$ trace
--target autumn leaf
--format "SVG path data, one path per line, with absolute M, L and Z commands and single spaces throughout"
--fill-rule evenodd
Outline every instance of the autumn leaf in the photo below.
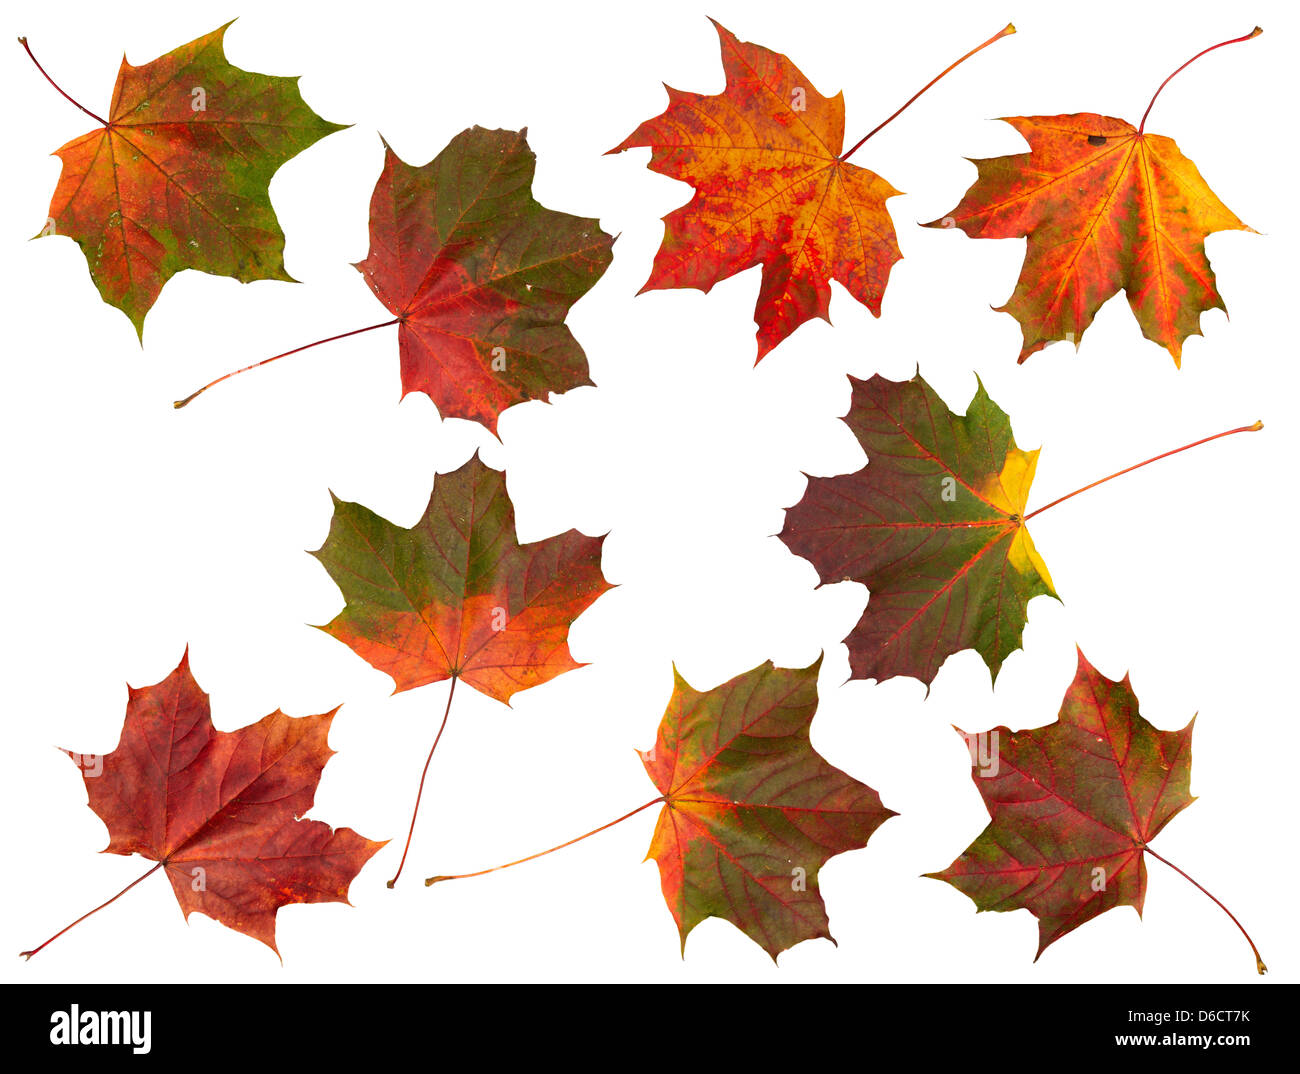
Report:
M 376 296 L 397 318 L 403 396 L 416 391 L 429 395 L 444 418 L 471 418 L 496 432 L 497 418 L 507 406 L 588 384 L 587 358 L 564 322 L 571 306 L 591 289 L 611 263 L 613 239 L 600 229 L 600 222 L 544 208 L 533 198 L 532 183 L 537 161 L 522 131 L 491 131 L 475 126 L 452 139 L 451 144 L 421 169 L 404 163 L 385 146 L 384 168 L 370 203 L 370 256 L 358 266 Z
M 1096 672 L 1080 651 L 1077 671 L 1054 724 L 1016 733 L 1003 726 L 968 738 L 980 744 L 972 747 L 973 779 L 993 819 L 980 835 L 945 871 L 926 875 L 946 881 L 970 897 L 980 911 L 1030 910 L 1039 921 L 1038 957 L 1052 943 L 1111 908 L 1128 905 L 1142 914 L 1146 890 L 1146 852 L 1172 866 L 1148 845 L 1175 815 L 1195 801 L 1190 792 L 1192 720 L 1182 731 L 1161 732 L 1142 717 L 1127 676 L 1117 683 Z M 1229 912 L 1254 951 L 1259 974 L 1266 969 L 1248 934 Z
M 717 283 L 761 263 L 764 269 L 755 313 L 759 361 L 804 322 L 818 316 L 829 321 L 830 280 L 836 280 L 878 317 L 892 264 L 902 257 L 885 201 L 901 193 L 872 171 L 847 163 L 847 157 L 915 100 L 918 94 L 845 153 L 843 94 L 825 98 L 786 56 L 738 39 L 716 22 L 727 86 L 718 96 L 689 93 L 666 87 L 670 105 L 660 116 L 643 123 L 611 152 L 650 146 L 651 169 L 696 187 L 692 200 L 665 218 L 665 236 L 644 290 L 689 287 L 707 292 Z M 933 79 L 920 93 L 972 54 L 1015 30 L 1009 26 Z
M 513 507 L 506 491 L 505 475 L 484 465 L 476 456 L 455 472 L 438 476 L 422 519 L 410 529 L 399 527 L 361 505 L 337 500 L 327 542 L 315 553 L 343 592 L 347 606 L 323 629 L 345 643 L 375 667 L 393 677 L 397 692 L 456 677 L 492 698 L 508 704 L 512 695 L 581 665 L 572 659 L 566 642 L 570 623 L 609 587 L 599 568 L 603 537 L 587 537 L 575 531 L 522 546 L 516 539 Z
M 445 728 L 456 681 L 461 680 L 507 705 L 513 695 L 582 665 L 572 659 L 567 640 L 570 624 L 608 588 L 600 567 L 603 537 L 587 537 L 575 531 L 527 544 L 519 544 L 504 474 L 485 466 L 476 455 L 457 471 L 436 477 L 430 501 L 420 521 L 408 529 L 395 525 L 360 504 L 336 500 L 329 535 L 316 555 L 344 594 L 345 608 L 323 629 L 394 680 L 397 692 L 452 678 L 442 722 L 433 749 Z
M 1028 238 L 1025 260 L 1014 294 L 999 310 L 1015 316 L 1023 331 L 1021 362 L 1050 342 L 1067 339 L 1077 345 L 1100 307 L 1122 289 L 1145 337 L 1165 347 L 1180 365 L 1183 341 L 1200 333 L 1200 315 L 1209 309 L 1226 309 L 1203 245 L 1209 233 L 1226 230 L 1251 230 L 1212 191 L 1193 164 L 1170 138 L 1145 132 L 1146 114 L 1138 128 L 1121 119 L 1085 113 L 1005 118 L 1030 145 L 1030 152 L 977 160 L 978 178 L 956 209 L 925 226 L 960 229 L 972 238 Z M 1248 40 L 1262 32 L 1257 30 L 1223 45 Z
M 640 756 L 661 796 L 590 832 L 529 857 L 478 872 L 430 877 L 426 884 L 480 876 L 542 857 L 607 829 L 657 805 L 662 805 L 647 858 L 657 860 L 664 898 L 678 926 L 683 952 L 688 934 L 699 922 L 714 916 L 729 920 L 776 959 L 779 953 L 808 938 L 833 939 L 818 884 L 819 869 L 834 855 L 865 846 L 872 833 L 895 812 L 884 807 L 875 791 L 827 763 L 811 746 L 808 729 L 816 710 L 819 660 L 807 669 L 786 670 L 767 663 L 706 692 L 696 691 L 676 671 L 674 689 L 653 747 Z
M 895 813 L 884 807 L 875 791 L 827 763 L 811 746 L 809 728 L 816 709 L 819 661 L 800 670 L 778 669 L 769 662 L 706 692 L 695 691 L 679 674 L 653 749 L 642 756 L 647 771 L 664 799 L 648 856 L 658 862 L 664 898 L 677 923 L 682 943 L 697 924 L 714 915 L 732 922 L 773 957 L 805 939 L 822 937 L 833 940 L 817 881 L 820 868 L 834 855 L 863 847 L 877 828 Z
M 249 726 L 228 733 L 213 729 L 208 698 L 191 675 L 187 653 L 173 672 L 159 684 L 130 690 L 124 727 L 116 750 L 103 756 L 69 753 L 82 772 L 91 807 L 109 829 L 108 853 L 142 856 L 159 863 L 144 876 L 163 868 L 186 918 L 196 910 L 275 949 L 275 919 L 279 907 L 298 903 L 347 902 L 348 886 L 365 863 L 382 845 L 345 828 L 335 830 L 322 821 L 301 819 L 311 808 L 322 770 L 332 753 L 326 742 L 335 711 L 294 719 L 278 711 Z M 31 957 L 63 932 L 23 955 Z
M 793 553 L 810 561 L 824 585 L 848 580 L 864 584 L 871 593 L 866 610 L 847 640 L 853 677 L 880 680 L 906 674 L 930 685 L 947 656 L 970 647 L 978 651 L 995 679 L 1005 659 L 1020 646 L 1030 599 L 1042 595 L 1056 597 L 1051 577 L 1026 527 L 1027 520 L 1094 487 L 1159 460 L 1223 437 L 1263 429 L 1260 422 L 1214 434 L 1130 466 L 1026 513 L 1039 450 L 1021 451 L 1014 442 L 1009 419 L 980 385 L 964 416 L 954 414 L 920 375 L 898 383 L 878 375 L 864 381 L 853 378 L 852 406 L 845 420 L 868 456 L 868 464 L 858 472 L 827 478 L 811 477 L 804 498 L 788 511 L 780 538 Z
M 572 305 L 593 287 L 611 263 L 613 239 L 593 220 L 545 208 L 531 196 L 536 160 L 522 132 L 473 127 L 456 136 L 432 161 L 421 167 L 409 166 L 385 145 L 385 166 L 373 193 L 370 209 L 371 254 L 356 266 L 394 318 L 295 348 L 218 378 L 174 405 L 179 408 L 228 378 L 332 340 L 397 325 L 402 395 L 427 393 L 444 417 L 482 421 L 495 435 L 501 412 L 515 404 L 591 383 L 584 352 L 565 323 Z
M 1017 449 L 1007 415 L 989 398 L 981 383 L 964 417 L 954 414 L 920 376 L 899 384 L 876 375 L 866 382 L 853 378 L 853 403 L 845 420 L 868 455 L 868 466 L 851 475 L 810 479 L 804 499 L 789 511 L 780 537 L 794 553 L 812 562 L 823 583 L 851 580 L 865 584 L 871 593 L 865 613 L 847 640 L 853 677 L 881 679 L 910 674 L 929 685 L 949 654 L 975 647 L 995 677 L 1006 657 L 1020 646 L 1028 602 L 1038 595 L 1056 596 L 1049 573 L 1025 527 L 1024 512 L 1039 453 Z
M 263 279 L 292 281 L 283 264 L 284 237 L 269 199 L 268 186 L 278 167 L 319 139 L 344 127 L 323 120 L 304 104 L 295 79 L 251 73 L 228 64 L 222 45 L 227 25 L 142 66 L 122 62 L 106 120 L 77 104 L 102 127 L 71 141 L 56 152 L 64 164 L 41 236 L 63 234 L 78 242 L 103 300 L 125 312 L 142 336 L 144 319 L 169 277 L 190 268 L 247 281 Z

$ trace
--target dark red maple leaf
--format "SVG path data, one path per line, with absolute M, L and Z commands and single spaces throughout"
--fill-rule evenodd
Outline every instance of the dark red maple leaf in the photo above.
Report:
M 312 806 L 321 771 L 332 753 L 326 741 L 335 712 L 292 719 L 279 711 L 234 732 L 219 732 L 212 726 L 208 697 L 193 679 L 186 654 L 174 672 L 157 685 L 130 690 L 125 721 L 117 749 L 99 758 L 69 753 L 82 771 L 91 807 L 109 829 L 108 853 L 142 856 L 159 863 L 144 876 L 163 868 L 186 918 L 196 910 L 277 950 L 274 925 L 278 908 L 292 903 L 346 902 L 349 885 L 364 864 L 385 843 L 368 840 L 347 827 L 335 830 L 322 821 L 302 819 Z M 24 955 L 31 957 L 63 932 Z

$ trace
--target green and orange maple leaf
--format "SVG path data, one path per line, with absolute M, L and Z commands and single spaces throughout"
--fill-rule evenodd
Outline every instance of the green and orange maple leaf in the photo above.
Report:
M 1038 958 L 1049 945 L 1106 911 L 1127 904 L 1142 914 L 1147 884 L 1145 853 L 1161 858 L 1148 844 L 1173 818 L 1195 800 L 1190 791 L 1192 720 L 1182 731 L 1159 731 L 1141 716 L 1127 676 L 1117 683 L 1096 672 L 1080 651 L 1076 673 L 1054 724 L 1018 732 L 1001 727 L 980 734 L 986 743 L 971 775 L 993 819 L 980 835 L 947 869 L 928 875 L 947 882 L 970 897 L 980 911 L 1030 910 L 1039 921 Z M 1252 947 L 1260 974 L 1267 969 L 1244 928 L 1230 915 Z
M 574 531 L 522 546 L 516 539 L 514 514 L 503 473 L 488 467 L 476 455 L 458 470 L 438 476 L 422 519 L 409 529 L 397 526 L 362 505 L 337 500 L 327 541 L 315 554 L 344 593 L 345 607 L 324 629 L 394 680 L 398 692 L 450 678 L 460 679 L 494 699 L 508 703 L 512 695 L 581 665 L 572 659 L 566 640 L 570 624 L 609 587 L 599 568 L 604 537 L 589 537 Z
M 111 837 L 105 853 L 142 856 L 158 863 L 148 874 L 163 868 L 186 919 L 196 910 L 275 949 L 275 919 L 279 907 L 298 903 L 345 902 L 351 881 L 383 842 L 370 841 L 348 828 L 334 829 L 322 821 L 302 819 L 311 808 L 322 770 L 332 753 L 326 741 L 336 711 L 293 719 L 278 711 L 235 732 L 216 731 L 211 722 L 209 699 L 190 673 L 187 653 L 173 672 L 159 684 L 129 691 L 126 716 L 118 746 L 103 757 L 69 753 L 81 769 L 91 808 L 104 822 Z M 31 957 L 63 932 L 23 955 Z
M 284 238 L 269 198 L 269 184 L 278 167 L 319 139 L 344 127 L 322 120 L 301 100 L 296 79 L 244 72 L 227 61 L 222 44 L 228 24 L 140 67 L 122 62 L 106 120 L 82 108 L 102 125 L 56 151 L 64 164 L 41 235 L 65 235 L 75 240 L 85 255 L 92 278 L 104 301 L 124 311 L 142 336 L 145 317 L 169 277 L 190 268 L 247 282 L 262 279 L 292 281 L 283 264 Z
M 769 662 L 708 691 L 697 691 L 675 672 L 674 690 L 652 749 L 641 757 L 663 801 L 648 855 L 658 863 L 664 897 L 678 927 L 683 947 L 692 928 L 712 916 L 728 919 L 773 957 L 807 938 L 833 939 L 818 883 L 819 870 L 831 856 L 864 847 L 875 830 L 895 813 L 884 806 L 874 790 L 826 762 L 812 747 L 808 730 L 817 707 L 819 660 L 805 669 L 779 669 Z
M 707 691 L 696 691 L 674 668 L 674 688 L 653 747 L 639 755 L 660 796 L 579 838 L 493 869 L 427 878 L 426 885 L 484 875 L 553 853 L 656 806 L 661 808 L 647 857 L 658 863 L 663 896 L 677 925 L 683 952 L 689 932 L 711 916 L 730 921 L 775 959 L 783 951 L 808 938 L 833 939 L 817 879 L 822 866 L 834 855 L 864 847 L 875 830 L 895 813 L 884 806 L 874 790 L 826 762 L 811 746 L 809 728 L 817 707 L 819 660 L 804 669 L 781 669 L 768 662 Z
M 1123 289 L 1144 336 L 1166 348 L 1179 365 L 1185 339 L 1200 332 L 1200 315 L 1211 309 L 1226 309 L 1203 245 L 1208 234 L 1226 230 L 1252 231 L 1219 199 L 1172 139 L 1151 133 L 1120 119 L 1084 112 L 1076 115 L 1013 117 L 1004 119 L 1030 144 L 1030 152 L 977 160 L 978 179 L 955 209 L 925 226 L 959 229 L 972 238 L 1028 237 L 1026 255 L 1014 293 L 998 310 L 1012 314 L 1022 327 L 1021 362 L 1050 342 L 1068 340 L 1077 345 L 1103 303 Z M 1259 35 L 1259 28 L 1237 42 Z
M 588 537 L 574 530 L 530 544 L 519 544 L 504 473 L 485 466 L 476 455 L 457 471 L 437 476 L 424 516 L 410 529 L 399 527 L 359 504 L 336 500 L 328 538 L 315 554 L 345 595 L 345 608 L 322 629 L 349 646 L 371 665 L 393 678 L 396 692 L 451 679 L 443 717 L 424 767 L 402 859 L 389 887 L 400 877 L 411 843 L 426 775 L 449 716 L 456 683 L 462 680 L 486 695 L 509 705 L 512 695 L 582 666 L 572 658 L 567 639 L 572 622 L 610 587 L 600 570 L 603 537 Z

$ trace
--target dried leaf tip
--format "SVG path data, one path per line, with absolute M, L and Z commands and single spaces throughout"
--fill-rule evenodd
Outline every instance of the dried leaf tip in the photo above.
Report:
M 1005 28 L 1001 32 L 998 37 L 1008 36 L 1017 32 L 1016 28 L 1013 23 L 1009 22 Z
M 1263 420 L 1258 420 L 1249 426 L 1247 431 L 1259 431 L 1263 429 L 1264 425 Z
M 1262 27 L 1256 26 L 1248 37 L 1253 38 L 1258 36 L 1263 33 Z

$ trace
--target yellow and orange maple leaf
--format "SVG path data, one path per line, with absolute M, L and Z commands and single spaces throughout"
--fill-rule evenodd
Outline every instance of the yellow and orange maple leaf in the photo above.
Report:
M 1022 362 L 1051 341 L 1078 342 L 1102 305 L 1122 289 L 1145 337 L 1165 347 L 1180 366 L 1183 341 L 1200 333 L 1200 314 L 1213 308 L 1226 309 L 1203 245 L 1210 233 L 1226 230 L 1252 231 L 1221 201 L 1172 139 L 1144 131 L 1146 115 L 1138 128 L 1120 118 L 1083 114 L 1005 118 L 1029 142 L 1030 152 L 975 161 L 980 175 L 953 212 L 925 226 L 958 229 L 975 238 L 1028 237 L 1026 256 L 1014 294 L 998 311 L 1012 314 L 1023 328 Z M 1259 36 L 1258 27 L 1251 33 L 1205 50 L 1188 63 L 1216 48 Z

